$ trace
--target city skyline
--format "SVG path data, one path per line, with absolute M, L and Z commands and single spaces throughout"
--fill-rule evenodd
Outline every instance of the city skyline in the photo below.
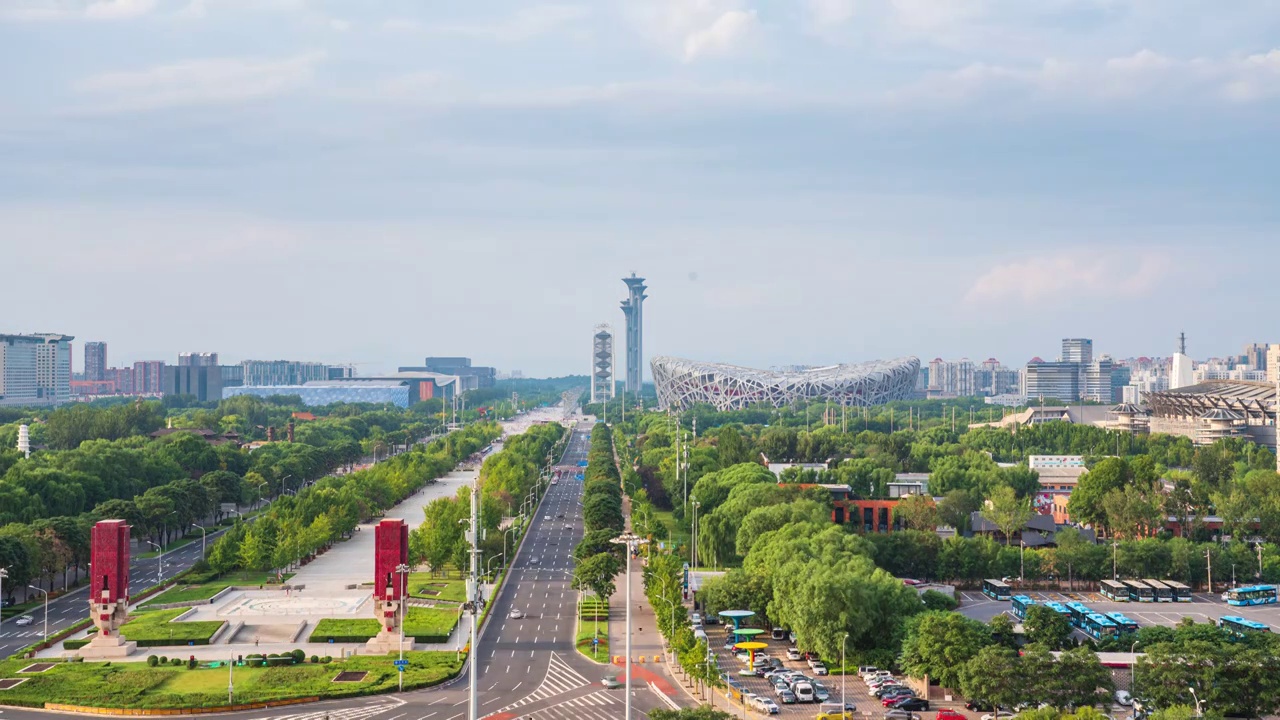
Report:
M 340 7 L 318 2 L 14 0 L 0 8 L 0 44 L 27 59 L 0 120 L 1 235 L 13 274 L 0 285 L 0 303 L 24 309 L 21 332 L 51 328 L 112 342 L 122 362 L 208 347 L 233 357 L 305 357 L 327 362 L 369 362 L 384 370 L 427 352 L 460 352 L 539 375 L 581 371 L 581 336 L 602 320 L 622 327 L 615 277 L 635 270 L 654 290 L 645 308 L 645 354 L 707 357 L 752 366 L 948 353 L 1023 363 L 1028 349 L 1053 347 L 1061 337 L 1087 333 L 1118 356 L 1163 352 L 1184 329 L 1199 349 L 1253 343 L 1254 314 L 1221 309 L 1274 307 L 1280 290 L 1248 271 L 1276 260 L 1277 63 L 1273 10 L 1257 0 L 1222 7 L 1066 0 L 1035 9 L 1008 2 L 971 3 L 726 0 L 539 5 L 505 2 L 424 9 L 384 1 Z M 404 332 L 419 312 L 431 316 L 430 331 Z M 71 291 L 49 292 L 51 276 Z M 359 312 L 366 301 L 388 311 Z

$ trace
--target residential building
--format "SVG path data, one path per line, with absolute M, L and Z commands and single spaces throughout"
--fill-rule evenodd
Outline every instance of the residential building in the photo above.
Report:
M 238 387 L 244 385 L 244 366 L 239 364 L 234 365 L 220 365 L 222 387 Z
M 119 394 L 130 395 L 135 394 L 133 369 L 129 367 L 113 368 L 108 369 L 107 374 L 108 379 L 114 382 L 115 392 Z
M 222 398 L 222 374 L 221 369 L 216 363 L 212 365 L 204 364 L 191 364 L 165 367 L 163 394 L 184 395 L 194 396 L 199 402 L 219 402 Z
M 70 336 L 58 334 L 36 334 L 41 341 L 36 347 L 36 379 L 38 395 L 47 400 L 51 404 L 60 404 L 70 401 L 70 382 L 72 374 L 72 355 L 71 342 L 74 338 Z
M 1244 346 L 1244 352 L 1242 357 L 1243 363 L 1249 366 L 1254 370 L 1265 371 L 1268 369 L 1268 356 L 1271 346 L 1266 343 L 1252 343 Z
M 975 381 L 975 365 L 966 358 L 953 362 L 944 361 L 939 357 L 929 363 L 929 381 L 928 390 L 930 398 L 966 397 L 975 396 L 976 392 Z
M 1081 399 L 1088 401 L 1109 403 L 1113 401 L 1112 360 L 1105 356 L 1098 360 L 1082 366 Z
M 134 363 L 132 374 L 134 394 L 145 395 L 158 395 L 163 393 L 165 363 L 161 361 L 140 361 Z
M 886 490 L 889 497 L 895 499 L 912 495 L 928 495 L 928 489 L 929 473 L 896 473 L 894 481 L 886 484 Z
M 1280 344 L 1271 344 L 1268 349 L 1266 355 L 1266 363 L 1267 381 L 1271 383 L 1275 383 L 1280 380 Z
M 975 386 L 975 394 L 986 396 L 993 396 L 1017 393 L 1020 389 L 1020 373 L 1016 370 L 1005 367 L 996 358 L 989 358 L 978 366 L 975 370 L 974 380 Z
M 218 366 L 218 354 L 215 352 L 203 352 L 191 353 L 180 353 L 178 364 L 179 367 L 207 367 Z
M 72 380 L 70 383 L 70 392 L 73 397 L 79 397 L 109 395 L 116 394 L 115 382 L 111 380 Z
M 246 360 L 241 363 L 243 370 L 243 386 L 288 386 L 301 385 L 308 382 L 328 380 L 328 366 L 318 362 L 276 360 L 274 361 Z
M 84 343 L 84 380 L 92 382 L 107 380 L 107 343 L 99 341 L 92 341 Z

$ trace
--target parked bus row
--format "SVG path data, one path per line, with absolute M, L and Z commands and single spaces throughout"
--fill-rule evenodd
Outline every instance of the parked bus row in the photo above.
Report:
M 1141 580 L 1103 580 L 1100 584 L 1100 594 L 1108 600 L 1115 602 L 1192 602 L 1192 590 L 1184 583 L 1168 580 L 1145 579 Z M 1229 604 L 1235 606 L 1246 606 L 1268 604 L 1276 604 L 1280 599 L 1280 593 L 1275 585 L 1255 585 L 1230 589 L 1223 594 L 1223 599 Z M 988 579 L 983 581 L 982 592 L 995 601 L 1010 600 L 1014 595 L 1009 585 L 1002 580 Z
M 1096 640 L 1138 632 L 1139 624 L 1122 613 L 1118 612 L 1098 613 L 1078 601 L 1068 603 L 1046 602 L 1042 605 L 1063 615 L 1073 627 L 1080 630 L 1090 637 Z M 1236 616 L 1225 616 L 1218 621 L 1219 627 L 1235 637 L 1243 637 L 1251 633 L 1272 631 L 1268 625 Z M 1014 615 L 1020 622 L 1025 619 L 1030 608 L 1039 603 L 1024 594 L 1011 597 L 1011 607 Z

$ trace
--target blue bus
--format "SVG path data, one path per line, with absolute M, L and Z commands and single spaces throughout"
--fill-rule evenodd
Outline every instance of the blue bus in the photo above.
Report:
M 1270 627 L 1268 625 L 1243 618 L 1235 616 L 1223 616 L 1219 622 L 1219 627 L 1230 635 L 1236 638 L 1243 638 L 1250 634 L 1271 632 Z
M 1105 598 L 1114 602 L 1128 602 L 1129 598 L 1129 590 L 1128 586 L 1121 582 L 1116 580 L 1103 580 L 1100 584 L 1100 589 L 1101 593 Z
M 1071 619 L 1071 613 L 1070 609 L 1060 602 L 1051 601 L 1043 603 L 1044 606 L 1060 614 L 1070 623 Z
M 1175 601 L 1173 588 L 1162 581 L 1153 579 L 1144 579 L 1143 582 L 1153 590 L 1156 602 L 1173 602 Z
M 1226 594 L 1228 605 L 1245 606 L 1265 604 L 1275 604 L 1277 600 L 1277 587 L 1272 585 L 1259 585 L 1255 586 L 1246 586 L 1229 590 Z
M 1020 621 L 1025 619 L 1028 608 L 1036 604 L 1034 600 L 1027 596 L 1021 595 L 1011 597 L 1011 605 L 1013 613 Z
M 1105 616 L 1097 613 L 1092 613 L 1084 617 L 1082 629 L 1086 634 L 1095 639 L 1100 640 L 1109 637 L 1116 636 L 1119 632 L 1116 624 Z
M 1167 580 L 1163 583 L 1170 587 L 1173 593 L 1175 602 L 1191 602 L 1193 598 L 1191 590 L 1188 586 L 1178 581 Z
M 1129 600 L 1132 602 L 1156 602 L 1155 589 L 1140 580 L 1127 580 L 1123 583 L 1129 587 Z
M 985 579 L 982 588 L 983 593 L 994 600 L 1010 600 L 1012 593 L 1009 585 L 1001 580 L 995 579 Z
M 1138 623 L 1128 618 L 1123 613 L 1117 612 L 1109 612 L 1104 615 L 1115 624 L 1120 634 L 1131 633 L 1135 633 L 1139 628 Z
M 1093 614 L 1093 611 L 1081 603 L 1075 602 L 1065 604 L 1071 615 L 1071 623 L 1074 627 L 1083 629 L 1085 619 L 1088 615 Z

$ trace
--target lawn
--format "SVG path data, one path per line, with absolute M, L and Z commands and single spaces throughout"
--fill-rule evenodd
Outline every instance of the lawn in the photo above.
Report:
M 600 622 L 593 620 L 591 615 L 580 616 L 575 645 L 579 653 L 597 662 L 608 663 L 610 658 L 608 623 L 607 624 L 608 609 L 606 603 L 602 603 L 604 612 L 600 616 Z M 592 638 L 599 636 L 599 644 L 593 651 Z M 590 604 L 596 601 L 588 600 L 583 604 Z
M 121 628 L 121 635 L 128 640 L 137 642 L 140 647 L 175 645 L 184 645 L 191 641 L 198 645 L 207 645 L 210 638 L 226 621 L 172 622 L 170 621 L 187 611 L 180 609 L 154 611 L 135 615 Z
M 411 597 L 462 603 L 466 600 L 466 591 L 465 582 L 460 579 L 450 580 L 425 572 L 415 572 L 409 574 L 407 581 L 408 590 Z M 436 594 L 429 592 L 434 590 Z
M 451 608 L 427 608 L 409 607 L 405 624 L 405 634 L 423 642 L 446 642 L 459 619 L 459 610 Z M 366 641 L 379 633 L 380 625 L 376 619 L 345 619 L 325 618 L 319 622 L 309 638 L 309 642 L 361 642 Z
M 146 663 L 61 663 L 44 673 L 27 676 L 16 673 L 32 661 L 7 661 L 0 664 L 0 678 L 29 677 L 25 683 L 4 692 L 4 703 L 38 708 L 47 702 L 103 707 L 154 708 L 190 708 L 226 705 L 228 676 L 227 668 L 147 667 Z M 397 673 L 390 657 L 358 656 L 343 661 L 264 668 L 237 667 L 234 671 L 235 702 L 243 703 L 310 697 L 331 698 L 391 691 L 397 688 Z M 433 686 L 457 674 L 461 666 L 455 652 L 410 652 L 404 658 L 410 662 L 404 676 L 405 689 Z M 330 681 L 341 671 L 369 671 L 363 682 L 336 684 Z
M 209 599 L 227 587 L 241 585 L 247 586 L 262 585 L 272 585 L 276 583 L 276 574 L 269 572 L 236 572 L 212 580 L 193 584 L 179 584 L 164 592 L 150 598 L 139 606 L 141 608 L 156 605 Z M 285 574 L 285 579 L 291 578 L 293 574 Z
M 579 615 L 581 619 L 588 620 L 594 619 L 603 620 L 607 620 L 609 616 L 609 607 L 607 601 L 603 601 L 593 598 L 581 600 L 579 608 Z
M 679 545 L 689 546 L 691 540 L 691 536 L 689 532 L 681 527 L 679 523 L 675 520 L 671 511 L 654 511 L 655 517 L 666 525 L 668 530 L 668 534 L 667 547 L 669 548 Z

